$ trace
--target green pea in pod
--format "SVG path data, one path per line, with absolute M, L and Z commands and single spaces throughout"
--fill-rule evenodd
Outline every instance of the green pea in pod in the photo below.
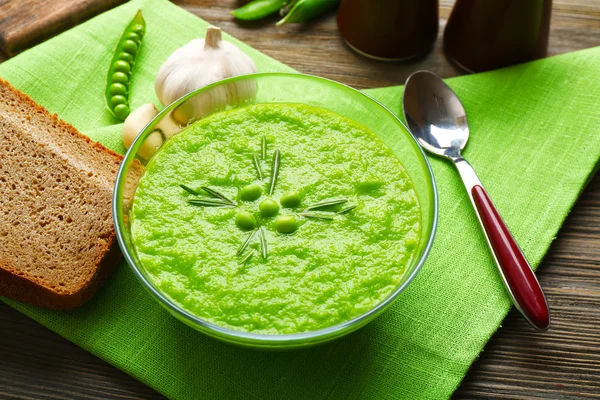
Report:
M 293 0 L 286 5 L 286 6 L 282 8 L 281 12 L 284 17 L 275 25 L 279 26 L 288 23 L 300 23 L 309 21 L 320 15 L 321 15 L 337 6 L 340 0 Z
M 231 13 L 236 19 L 243 20 L 256 20 L 264 18 L 280 10 L 289 0 L 254 0 L 247 4 L 231 12 Z
M 116 118 L 123 120 L 127 117 L 130 111 L 129 102 L 129 89 L 132 71 L 141 42 L 145 33 L 146 25 L 140 9 L 126 28 L 120 38 L 108 70 L 105 96 L 108 108 Z

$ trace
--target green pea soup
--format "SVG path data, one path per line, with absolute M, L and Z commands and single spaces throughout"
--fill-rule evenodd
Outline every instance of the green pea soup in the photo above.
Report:
M 367 312 L 389 296 L 401 282 L 417 251 L 421 228 L 420 207 L 413 183 L 398 159 L 373 132 L 349 119 L 324 109 L 298 104 L 259 104 L 217 113 L 194 123 L 164 144 L 150 161 L 138 185 L 130 214 L 132 239 L 141 264 L 155 286 L 181 308 L 207 321 L 233 330 L 267 334 L 290 334 L 317 330 L 341 323 Z M 272 193 L 273 157 L 278 149 L 279 165 Z M 206 186 L 228 199 L 222 201 L 201 188 Z M 266 138 L 267 156 L 262 158 L 261 143 Z M 197 195 L 183 189 L 180 185 L 192 188 Z M 208 205 L 192 204 L 199 199 Z

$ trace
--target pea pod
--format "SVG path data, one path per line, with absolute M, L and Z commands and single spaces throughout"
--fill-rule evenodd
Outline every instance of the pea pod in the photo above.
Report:
M 339 4 L 339 0 L 293 0 L 282 9 L 282 13 L 286 15 L 275 25 L 279 26 L 288 23 L 299 23 L 308 21 L 332 9 Z
M 132 70 L 146 29 L 146 25 L 140 9 L 135 16 L 125 29 L 119 40 L 107 74 L 106 91 L 105 95 L 107 105 L 112 114 L 117 118 L 123 120 L 127 117 L 130 111 L 129 102 L 129 90 L 131 79 Z
M 264 18 L 276 12 L 284 6 L 290 0 L 255 0 L 251 2 L 231 12 L 231 13 L 236 19 L 243 20 L 256 20 Z

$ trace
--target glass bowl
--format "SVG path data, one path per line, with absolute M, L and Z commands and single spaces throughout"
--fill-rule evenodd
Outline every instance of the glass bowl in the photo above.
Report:
M 140 133 L 126 154 L 117 175 L 113 200 L 113 218 L 118 242 L 126 260 L 141 283 L 162 306 L 178 319 L 193 328 L 219 340 L 248 347 L 267 349 L 291 349 L 311 346 L 341 337 L 367 324 L 387 308 L 397 298 L 413 279 L 425 261 L 432 245 L 437 224 L 437 193 L 432 170 L 422 150 L 404 125 L 394 114 L 366 94 L 334 81 L 309 75 L 280 73 L 261 73 L 230 78 L 199 89 L 179 99 L 162 110 Z M 143 157 L 144 153 L 142 145 L 155 130 L 155 126 L 167 115 L 180 106 L 185 107 L 200 96 L 211 96 L 211 92 L 222 93 L 224 88 L 233 83 L 256 87 L 256 97 L 237 104 L 220 105 L 227 108 L 242 107 L 249 104 L 272 103 L 301 103 L 330 110 L 362 124 L 372 130 L 397 156 L 413 181 L 421 208 L 421 235 L 416 255 L 407 269 L 402 281 L 386 299 L 367 312 L 351 320 L 323 329 L 301 333 L 273 335 L 242 332 L 219 326 L 204 320 L 179 307 L 155 286 L 140 263 L 131 239 L 129 211 L 138 181 L 147 162 Z

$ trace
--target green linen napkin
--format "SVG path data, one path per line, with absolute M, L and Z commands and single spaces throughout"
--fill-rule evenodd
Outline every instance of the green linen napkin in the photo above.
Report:
M 272 353 L 242 349 L 214 341 L 180 323 L 160 307 L 140 285 L 123 263 L 94 299 L 77 311 L 55 313 L 4 299 L 10 305 L 173 399 L 226 399 L 249 398 L 272 399 L 402 399 L 448 399 L 511 307 L 459 177 L 448 163 L 431 158 L 440 194 L 440 216 L 438 233 L 431 255 L 416 279 L 388 311 L 371 324 L 348 337 L 320 347 L 301 351 Z M 448 81 L 464 102 L 473 131 L 466 153 L 533 266 L 537 266 L 597 163 L 600 155 L 600 68 L 600 47 L 479 75 L 456 78 Z M 207 23 L 164 0 L 134 1 L 99 16 L 0 65 L 1 76 L 89 136 L 122 153 L 120 127 L 104 108 L 105 73 L 120 32 L 138 8 L 142 8 L 148 27 L 133 77 L 131 98 L 133 107 L 155 100 L 153 81 L 159 66 L 174 49 L 203 34 Z M 260 71 L 292 71 L 287 67 L 228 36 L 255 60 Z M 400 115 L 402 87 L 366 91 Z

